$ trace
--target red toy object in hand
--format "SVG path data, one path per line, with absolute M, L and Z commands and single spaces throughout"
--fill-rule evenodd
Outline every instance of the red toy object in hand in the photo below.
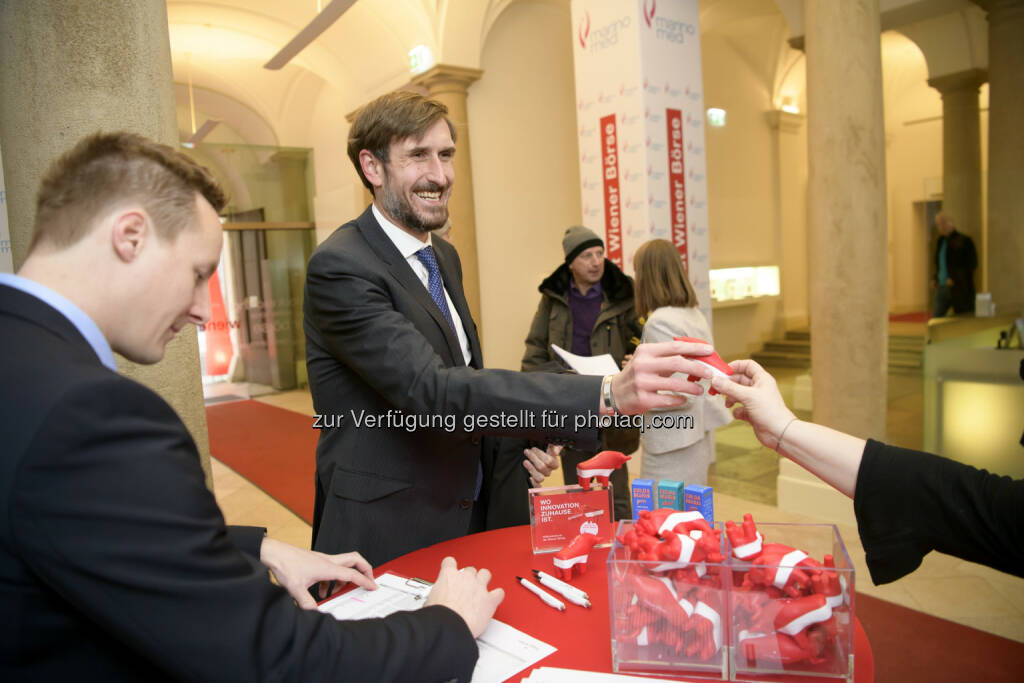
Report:
M 575 566 L 577 576 L 585 573 L 590 550 L 602 540 L 596 534 L 585 533 L 578 535 L 565 547 L 553 556 L 553 564 L 560 571 L 562 581 L 567 581 L 572 578 Z
M 700 356 L 696 355 L 692 356 L 684 356 L 688 359 L 703 363 L 712 369 L 716 375 L 729 376 L 734 374 L 733 370 L 714 350 L 710 355 Z M 674 341 L 679 341 L 695 343 L 708 344 L 708 342 L 700 339 L 688 337 L 674 337 Z M 700 378 L 694 375 L 689 375 L 687 381 L 698 381 Z M 715 389 L 711 388 L 708 393 L 713 396 L 718 393 Z
M 609 477 L 612 471 L 618 469 L 632 458 L 617 451 L 606 450 L 598 453 L 593 457 L 581 462 L 576 468 L 579 485 L 589 492 L 592 477 L 596 477 L 599 483 L 607 487 L 609 482 Z

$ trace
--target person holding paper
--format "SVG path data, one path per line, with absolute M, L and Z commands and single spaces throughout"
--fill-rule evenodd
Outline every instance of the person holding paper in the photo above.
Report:
M 316 606 L 307 588 L 332 581 L 374 588 L 370 566 L 359 554 L 323 555 L 267 538 L 261 528 L 228 528 L 205 481 L 196 444 L 175 411 L 154 391 L 118 373 L 114 352 L 136 363 L 160 362 L 166 346 L 184 327 L 209 320 L 208 282 L 219 262 L 223 235 L 217 213 L 227 200 L 208 172 L 176 150 L 130 133 L 88 136 L 51 167 L 40 184 L 32 242 L 17 275 L 0 274 L 0 567 L 0 681 L 182 681 L 469 680 L 478 655 L 475 642 L 504 596 L 501 590 L 488 591 L 489 571 L 458 567 L 446 558 L 425 608 L 376 620 L 340 622 L 306 609 Z M 271 583 L 269 567 L 281 585 Z
M 686 405 L 670 410 L 651 410 L 644 415 L 642 475 L 657 480 L 666 479 L 683 482 L 687 485 L 707 485 L 709 464 L 714 460 L 714 429 L 732 420 L 720 399 L 702 395 L 688 398 Z M 671 242 L 663 239 L 652 239 L 641 245 L 634 255 L 634 271 L 636 275 L 636 309 L 645 319 L 642 339 L 644 343 L 669 341 L 676 337 L 692 337 L 713 343 L 710 326 L 699 308 L 696 293 L 688 278 L 679 253 Z
M 522 371 L 566 372 L 567 366 L 551 347 L 555 345 L 576 355 L 586 357 L 610 354 L 616 367 L 620 367 L 624 357 L 634 351 L 641 330 L 633 305 L 633 280 L 604 256 L 604 242 L 595 232 L 583 226 L 572 226 L 565 231 L 562 241 L 564 260 L 538 287 L 541 298 L 525 342 L 526 347 L 521 366 Z M 640 445 L 638 429 L 611 427 L 601 433 L 601 447 L 596 449 L 565 448 L 561 456 L 563 479 L 566 485 L 577 483 L 576 466 L 601 450 L 617 450 L 629 455 Z M 612 474 L 616 519 L 630 519 L 632 515 L 627 471 L 623 467 Z

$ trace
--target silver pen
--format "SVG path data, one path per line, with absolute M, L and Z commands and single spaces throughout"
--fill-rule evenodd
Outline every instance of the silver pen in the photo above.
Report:
M 539 583 L 555 591 L 573 603 L 586 608 L 590 608 L 591 604 L 588 599 L 584 597 L 580 591 L 576 590 L 569 590 L 562 586 L 558 585 L 557 580 L 545 574 L 541 573 L 537 576 Z
M 560 611 L 565 611 L 566 605 L 529 581 L 517 575 L 516 579 L 522 586 L 539 597 L 547 605 Z
M 586 607 L 590 607 L 590 602 L 589 595 L 582 590 L 576 587 L 542 571 L 533 569 L 532 571 L 536 578 L 544 585 L 555 590 L 568 598 L 570 593 L 575 595 L 586 602 Z M 580 602 L 572 601 L 576 604 L 581 604 Z

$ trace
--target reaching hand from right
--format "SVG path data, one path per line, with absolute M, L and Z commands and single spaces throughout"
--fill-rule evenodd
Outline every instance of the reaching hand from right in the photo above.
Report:
M 796 416 L 787 408 L 772 376 L 753 360 L 737 360 L 729 364 L 736 373 L 730 377 L 715 377 L 712 381 L 712 387 L 726 397 L 726 406 L 733 409 L 733 416 L 751 424 L 758 439 L 764 446 L 775 450 L 778 445 L 779 438 L 785 428 Z

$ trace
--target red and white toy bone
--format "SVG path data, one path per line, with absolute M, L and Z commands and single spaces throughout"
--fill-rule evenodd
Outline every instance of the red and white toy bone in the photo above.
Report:
M 669 508 L 661 508 L 651 511 L 641 511 L 635 527 L 638 533 L 665 538 L 666 532 L 687 533 L 696 530 L 715 535 L 716 539 L 719 533 L 711 528 L 700 512 L 695 510 L 683 512 Z
M 747 513 L 743 518 L 742 526 L 738 527 L 732 520 L 725 523 L 726 534 L 732 547 L 732 555 L 737 559 L 745 561 L 752 561 L 761 554 L 763 547 L 763 537 L 757 530 L 751 514 Z
M 744 578 L 743 586 L 773 588 L 790 597 L 795 598 L 810 594 L 813 589 L 810 577 L 821 571 L 821 565 L 804 552 L 782 544 L 766 544 L 760 555 L 754 560 L 753 565 Z
M 652 567 L 651 571 L 658 572 L 684 569 L 694 566 L 697 579 L 706 573 L 705 562 L 720 563 L 724 559 L 719 550 L 719 542 L 716 536 L 697 531 L 688 534 L 667 532 L 665 540 L 659 543 L 647 553 L 640 555 L 639 559 L 643 561 L 662 561 L 659 565 Z
M 596 477 L 599 483 L 607 487 L 609 483 L 609 477 L 612 472 L 620 467 L 632 458 L 617 451 L 606 450 L 598 453 L 594 456 L 578 464 L 576 469 L 579 485 L 589 492 L 592 478 Z
M 734 374 L 733 369 L 713 350 L 711 354 L 704 356 L 686 356 L 688 359 L 702 363 L 711 368 L 715 375 L 726 376 L 730 376 Z M 705 340 L 689 337 L 674 337 L 674 341 L 679 341 L 704 344 L 709 344 Z M 702 379 L 694 375 L 690 375 L 687 379 L 692 382 Z M 718 392 L 713 388 L 708 390 L 710 395 L 716 395 Z
M 831 608 L 838 608 L 848 600 L 846 593 L 846 578 L 835 571 L 834 559 L 832 555 L 824 555 L 824 571 L 811 577 L 813 593 L 824 595 Z
M 565 547 L 556 554 L 553 559 L 554 566 L 559 570 L 562 580 L 568 581 L 573 577 L 575 567 L 577 576 L 585 573 L 590 550 L 602 540 L 596 534 L 587 533 L 578 535 Z
M 738 638 L 741 651 L 749 663 L 762 665 L 770 663 L 775 664 L 795 664 L 809 659 L 813 661 L 822 661 L 818 655 L 813 655 L 799 645 L 794 638 L 783 634 L 773 633 L 766 634 L 753 632 L 741 631 Z
M 636 623 L 632 614 L 639 610 L 648 612 L 666 620 L 670 626 L 679 631 L 685 630 L 689 624 L 690 617 L 694 608 L 691 602 L 680 596 L 676 587 L 668 578 L 656 578 L 648 575 L 638 574 L 631 574 L 629 578 L 630 586 L 634 594 L 634 598 L 631 602 L 630 611 L 631 615 L 630 619 L 631 623 Z

